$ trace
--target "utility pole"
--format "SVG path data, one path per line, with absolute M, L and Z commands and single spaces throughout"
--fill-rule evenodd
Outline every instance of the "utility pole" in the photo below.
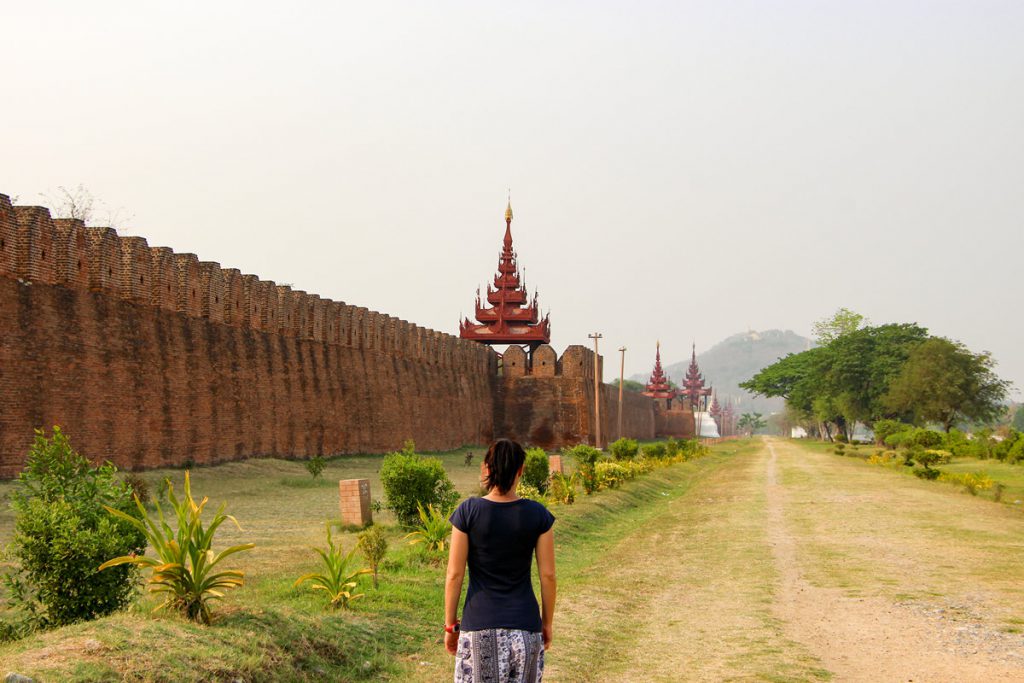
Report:
M 624 359 L 626 348 L 624 346 L 619 348 L 621 354 L 620 377 L 618 403 L 617 432 L 617 437 L 621 439 L 624 437 L 623 430 L 623 395 L 624 373 Z
M 601 428 L 600 405 L 599 353 L 598 348 L 598 340 L 602 338 L 602 334 L 596 332 L 587 336 L 594 340 L 594 390 L 595 412 L 595 444 L 596 448 L 601 449 Z

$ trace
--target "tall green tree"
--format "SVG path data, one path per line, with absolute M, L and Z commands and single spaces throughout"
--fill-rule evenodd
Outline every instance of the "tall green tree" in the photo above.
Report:
M 834 341 L 843 335 L 848 334 L 868 325 L 869 321 L 862 315 L 844 307 L 837 310 L 831 317 L 817 321 L 813 324 L 812 329 L 816 342 L 820 345 L 825 345 Z
M 960 343 L 943 338 L 932 337 L 914 348 L 891 383 L 883 401 L 894 412 L 911 415 L 915 423 L 938 422 L 947 432 L 957 423 L 963 421 L 987 422 L 1001 415 L 1005 409 L 1004 402 L 1009 384 L 995 375 L 993 358 L 986 352 L 974 354 Z
M 1018 404 L 1016 407 L 1012 422 L 1013 426 L 1017 431 L 1024 432 L 1024 404 Z
M 756 412 L 752 413 L 744 413 L 740 418 L 737 424 L 740 430 L 745 431 L 749 437 L 756 431 L 767 426 L 767 422 L 763 418 L 761 413 Z

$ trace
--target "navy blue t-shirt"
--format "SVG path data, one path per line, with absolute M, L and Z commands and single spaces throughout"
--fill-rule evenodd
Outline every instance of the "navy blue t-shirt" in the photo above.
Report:
M 469 582 L 460 628 L 467 631 L 501 628 L 540 632 L 542 625 L 538 603 L 533 591 L 531 580 L 532 560 L 538 538 L 552 527 L 555 517 L 540 503 L 526 499 L 504 502 L 495 502 L 482 498 L 469 498 L 459 505 L 450 519 L 454 527 L 467 534 L 469 538 L 468 562 Z

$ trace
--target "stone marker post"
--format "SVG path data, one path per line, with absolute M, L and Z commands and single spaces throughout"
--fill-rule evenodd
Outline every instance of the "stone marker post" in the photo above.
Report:
M 351 479 L 339 481 L 340 507 L 343 523 L 348 525 L 365 526 L 372 523 L 372 515 L 369 479 Z
M 558 472 L 556 473 L 564 474 L 562 459 L 560 455 L 549 455 L 549 472 L 552 473 Z

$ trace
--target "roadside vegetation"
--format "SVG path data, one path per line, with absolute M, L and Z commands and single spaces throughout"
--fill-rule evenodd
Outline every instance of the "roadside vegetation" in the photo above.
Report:
M 90 581 L 107 581 L 121 571 L 122 601 L 104 612 L 86 611 L 63 621 L 34 618 L 43 605 L 43 583 L 24 575 L 16 530 L 24 528 L 23 512 L 0 514 L 0 543 L 16 540 L 3 565 L 13 582 L 3 591 L 8 606 L 0 608 L 1 660 L 7 669 L 43 680 L 293 680 L 406 678 L 412 657 L 433 646 L 440 605 L 443 559 L 450 528 L 447 517 L 457 500 L 479 492 L 479 472 L 470 449 L 430 455 L 418 454 L 412 442 L 391 455 L 325 458 L 311 471 L 309 461 L 257 460 L 189 470 L 169 470 L 123 475 L 110 466 L 86 467 L 59 431 L 50 439 L 41 434 L 37 445 L 51 457 L 49 470 L 64 471 L 63 461 L 79 464 L 69 475 L 105 481 L 114 494 L 96 498 L 92 518 L 105 529 L 118 524 L 129 548 L 99 546 L 92 555 L 75 558 L 83 570 L 73 579 L 86 587 Z M 614 538 L 617 498 L 590 503 L 614 494 L 640 475 L 652 475 L 642 489 L 653 496 L 663 480 L 655 472 L 707 456 L 709 450 L 693 441 L 617 446 L 617 458 L 580 445 L 561 454 L 570 471 L 551 475 L 544 451 L 530 452 L 529 496 L 558 509 L 561 552 L 572 555 L 573 538 Z M 345 527 L 338 518 L 337 479 L 370 478 L 376 524 L 364 529 Z M 22 480 L 0 485 L 1 496 L 22 501 L 30 487 Z M 150 590 L 134 589 L 144 577 Z M 207 506 L 218 508 L 212 517 L 203 513 Z

